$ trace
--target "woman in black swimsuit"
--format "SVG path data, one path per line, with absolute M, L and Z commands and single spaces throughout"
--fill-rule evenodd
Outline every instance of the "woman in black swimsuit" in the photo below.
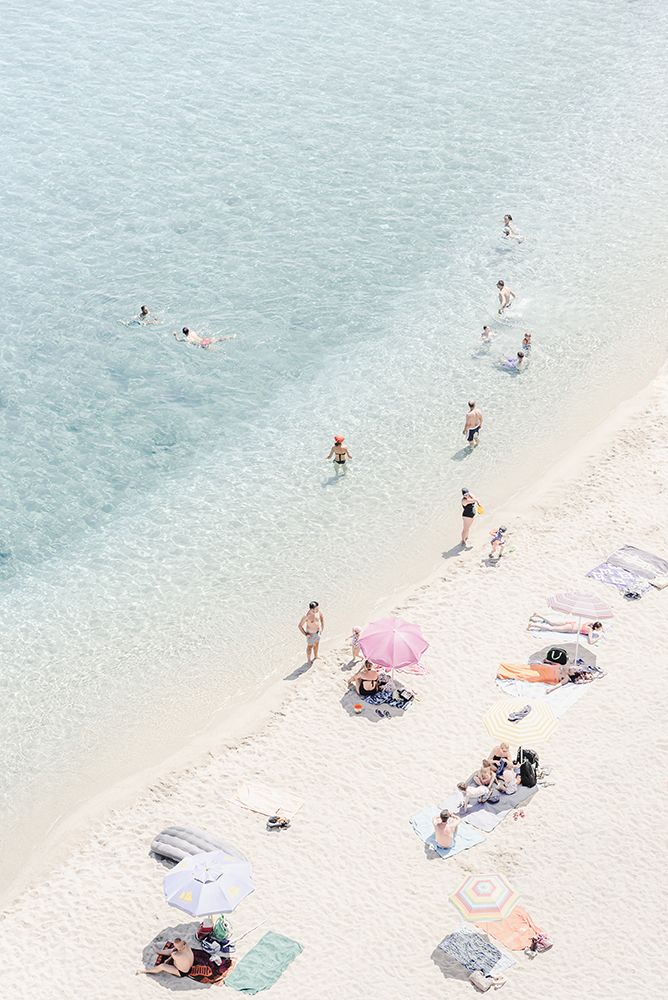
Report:
M 461 540 L 461 545 L 466 546 L 471 526 L 476 513 L 476 509 L 478 501 L 467 488 L 462 488 L 462 496 L 461 500 L 462 508 L 462 520 L 463 524 Z
M 361 697 L 367 697 L 376 693 L 380 689 L 379 672 L 370 661 L 365 660 L 363 667 L 351 680 Z

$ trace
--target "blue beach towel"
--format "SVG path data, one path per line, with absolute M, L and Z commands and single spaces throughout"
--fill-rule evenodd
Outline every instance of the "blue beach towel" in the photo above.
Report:
M 478 830 L 462 820 L 456 830 L 453 845 L 449 848 L 442 848 L 436 844 L 433 823 L 433 818 L 438 815 L 441 810 L 437 805 L 426 807 L 410 819 L 411 826 L 420 839 L 442 857 L 447 858 L 477 845 L 485 840 L 484 835 Z
M 614 587 L 622 593 L 633 592 L 642 594 L 651 589 L 650 583 L 637 574 L 617 565 L 605 561 L 588 572 L 586 576 Z
M 225 980 L 225 985 L 245 994 L 253 995 L 271 988 L 290 964 L 304 950 L 299 943 L 287 937 L 270 931 L 265 934 L 261 939 L 238 963 Z

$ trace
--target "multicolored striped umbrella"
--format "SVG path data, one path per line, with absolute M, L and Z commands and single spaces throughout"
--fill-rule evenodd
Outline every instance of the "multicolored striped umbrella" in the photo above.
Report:
M 194 916 L 201 916 L 232 912 L 244 898 L 254 891 L 248 862 L 223 851 L 212 851 L 186 857 L 163 879 L 164 894 L 168 903 Z
M 504 919 L 509 915 L 519 899 L 519 895 L 500 874 L 469 876 L 449 898 L 452 903 L 466 920 L 478 922 L 487 922 Z
M 492 737 L 516 746 L 520 745 L 532 747 L 534 744 L 543 745 L 556 729 L 558 721 L 549 704 L 549 699 L 525 701 L 518 699 L 504 698 L 494 703 L 484 716 L 485 726 Z M 523 718 L 514 722 L 509 720 L 508 716 L 520 712 L 528 706 L 530 710 Z

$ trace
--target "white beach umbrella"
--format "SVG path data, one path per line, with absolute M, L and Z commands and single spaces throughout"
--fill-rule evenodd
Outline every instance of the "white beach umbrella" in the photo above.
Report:
M 194 916 L 201 916 L 232 912 L 244 898 L 254 891 L 248 862 L 223 851 L 202 852 L 185 858 L 163 879 L 163 889 L 168 903 Z
M 609 604 L 595 595 L 587 592 L 562 592 L 547 598 L 548 605 L 553 609 L 576 616 L 578 620 L 578 628 L 575 655 L 575 662 L 577 662 L 581 626 L 584 618 L 593 621 L 612 618 L 615 614 Z

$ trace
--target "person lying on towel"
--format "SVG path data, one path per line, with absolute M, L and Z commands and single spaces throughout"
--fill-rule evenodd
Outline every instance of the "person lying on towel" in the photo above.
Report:
M 577 668 L 572 665 L 563 666 L 558 664 L 547 663 L 515 664 L 501 663 L 497 670 L 497 678 L 502 679 L 510 679 L 531 682 L 538 682 L 559 687 L 571 682 L 576 683 L 586 683 L 594 679 L 594 675 L 590 671 Z

